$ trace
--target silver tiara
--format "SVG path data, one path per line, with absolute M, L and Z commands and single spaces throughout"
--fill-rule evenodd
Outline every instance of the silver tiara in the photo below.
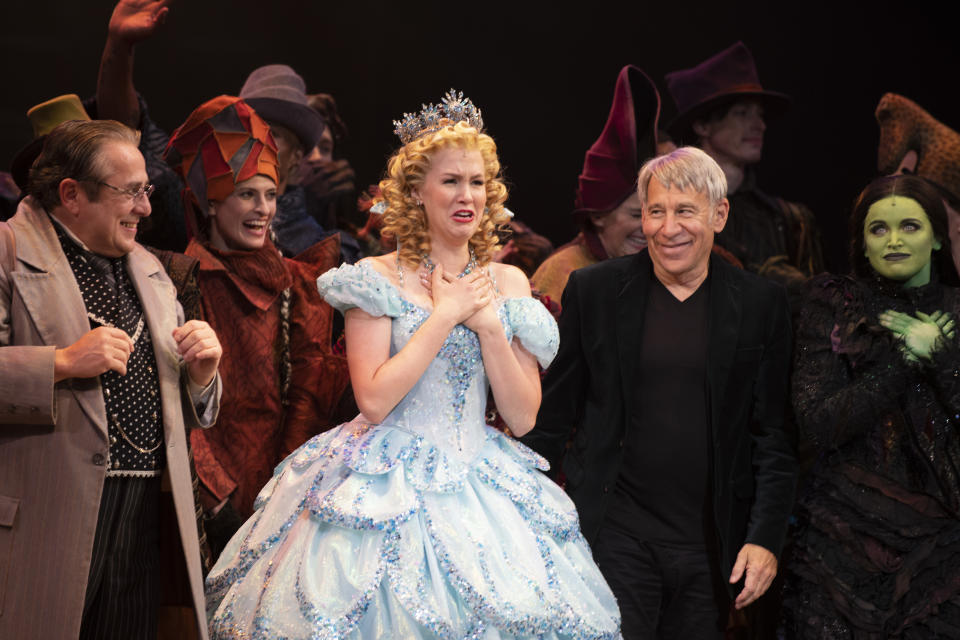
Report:
M 402 121 L 394 120 L 395 132 L 399 137 L 402 143 L 406 144 L 422 136 L 463 120 L 480 132 L 483 128 L 483 122 L 480 109 L 476 108 L 470 99 L 463 96 L 463 92 L 458 92 L 453 89 L 443 96 L 441 104 L 423 105 L 419 114 L 404 113 Z

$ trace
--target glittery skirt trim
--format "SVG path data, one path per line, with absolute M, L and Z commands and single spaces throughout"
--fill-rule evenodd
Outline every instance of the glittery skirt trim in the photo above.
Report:
M 527 448 L 491 429 L 478 455 L 470 463 L 452 459 L 418 435 L 398 428 L 352 422 L 314 438 L 285 460 L 257 499 L 256 512 L 233 538 L 207 579 L 208 612 L 212 638 L 514 638 L 619 638 L 619 611 L 579 530 L 575 509 L 565 493 L 536 470 L 546 464 Z

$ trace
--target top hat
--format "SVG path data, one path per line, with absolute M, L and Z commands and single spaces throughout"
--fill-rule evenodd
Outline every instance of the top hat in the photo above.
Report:
M 875 113 L 880 129 L 880 139 L 878 147 L 878 170 L 885 175 L 897 170 L 904 156 L 912 149 L 918 156 L 915 174 L 934 182 L 951 195 L 954 202 L 960 202 L 960 134 L 938 121 L 920 106 L 907 98 L 893 93 L 887 93 L 881 98 Z
M 740 41 L 692 68 L 669 73 L 665 76 L 668 90 L 677 106 L 678 114 L 668 125 L 668 130 L 681 140 L 688 134 L 693 123 L 717 106 L 743 98 L 755 98 L 763 103 L 768 116 L 777 115 L 787 109 L 793 101 L 786 94 L 765 90 L 760 83 L 752 54 L 744 44 Z
M 79 97 L 75 94 L 66 94 L 51 99 L 31 107 L 27 112 L 27 116 L 31 123 L 34 133 L 34 139 L 18 151 L 11 164 L 11 174 L 16 184 L 22 191 L 26 191 L 29 175 L 29 171 L 33 163 L 40 154 L 47 134 L 60 124 L 70 120 L 92 120 L 83 106 Z
M 309 106 L 304 79 L 289 66 L 280 64 L 258 67 L 248 76 L 241 89 L 239 96 L 265 120 L 278 123 L 294 132 L 307 155 L 318 143 L 326 125 L 323 119 L 317 111 Z
M 616 81 L 613 102 L 603 132 L 586 153 L 579 184 L 574 215 L 581 222 L 591 213 L 608 212 L 624 201 L 636 188 L 637 175 L 642 164 L 656 153 L 658 121 L 661 101 L 655 84 L 640 68 L 628 64 L 621 69 Z

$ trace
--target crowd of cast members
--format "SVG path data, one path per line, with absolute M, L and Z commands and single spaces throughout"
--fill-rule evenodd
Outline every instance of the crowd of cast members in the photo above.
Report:
M 585 156 L 572 213 L 580 232 L 559 249 L 511 213 L 495 144 L 472 100 L 455 90 L 392 122 L 400 142 L 379 184 L 362 190 L 342 150 L 349 131 L 332 95 L 313 92 L 287 64 L 253 69 L 236 96 L 206 98 L 171 135 L 157 126 L 133 83 L 134 54 L 165 22 L 167 1 L 121 0 L 113 10 L 94 97 L 58 96 L 27 111 L 35 135 L 0 179 L 0 437 L 0 638 L 452 637 L 755 638 L 943 638 L 960 636 L 960 294 L 960 136 L 905 96 L 885 94 L 873 114 L 880 130 L 876 177 L 855 200 L 849 220 L 851 274 L 827 274 L 816 217 L 806 206 L 769 195 L 757 182 L 765 131 L 793 100 L 761 85 L 752 54 L 742 42 L 663 79 L 678 115 L 662 123 L 658 84 L 637 66 L 625 65 L 616 78 L 609 117 Z

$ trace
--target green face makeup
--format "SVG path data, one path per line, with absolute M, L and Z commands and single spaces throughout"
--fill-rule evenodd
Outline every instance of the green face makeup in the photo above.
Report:
M 868 210 L 863 229 L 865 254 L 874 270 L 883 277 L 900 282 L 906 287 L 922 286 L 929 282 L 932 250 L 941 248 L 940 242 L 934 237 L 932 226 L 925 212 L 916 200 L 900 196 L 889 196 L 874 203 Z

